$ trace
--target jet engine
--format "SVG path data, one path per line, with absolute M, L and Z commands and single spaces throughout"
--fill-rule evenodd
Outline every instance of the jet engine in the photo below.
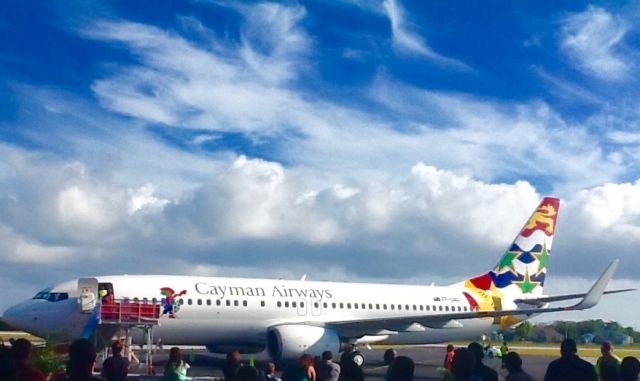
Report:
M 268 330 L 267 335 L 267 348 L 270 356 L 276 360 L 291 360 L 299 358 L 302 354 L 321 355 L 323 351 L 329 350 L 337 354 L 340 350 L 340 339 L 336 331 L 320 327 L 305 325 L 279 325 Z

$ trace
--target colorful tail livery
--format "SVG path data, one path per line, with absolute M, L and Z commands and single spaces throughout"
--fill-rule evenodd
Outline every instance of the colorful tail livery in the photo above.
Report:
M 510 308 L 515 300 L 541 296 L 547 271 L 560 203 L 558 198 L 545 197 L 541 202 L 499 262 L 493 270 L 483 275 L 467 280 L 464 285 L 477 297 L 467 296 L 470 302 L 474 299 L 479 300 L 475 304 L 480 310 L 488 310 Z M 502 320 L 502 324 L 510 323 Z

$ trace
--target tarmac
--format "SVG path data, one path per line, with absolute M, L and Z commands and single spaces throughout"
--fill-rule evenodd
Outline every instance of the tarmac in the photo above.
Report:
M 423 346 L 425 347 L 396 348 L 398 355 L 403 355 L 412 358 L 415 364 L 414 380 L 443 380 L 443 363 L 445 352 L 444 346 Z M 216 380 L 222 378 L 222 367 L 225 361 L 222 357 L 208 353 L 202 350 L 184 353 L 185 359 L 191 366 L 187 375 L 195 380 Z M 364 349 L 363 353 L 366 360 L 364 368 L 365 380 L 383 380 L 387 369 L 383 362 L 384 349 L 376 349 L 368 350 Z M 557 357 L 535 356 L 523 356 L 523 368 L 537 380 L 542 380 L 549 363 Z M 166 351 L 154 355 L 155 368 L 160 376 L 167 357 Z M 504 379 L 507 372 L 500 367 L 501 363 L 499 358 L 490 359 L 485 358 L 485 364 L 495 369 Z M 156 380 L 160 377 L 133 376 L 129 378 L 141 381 L 148 380 Z M 245 355 L 242 360 L 244 364 L 248 363 L 249 357 Z M 256 366 L 261 367 L 262 363 L 257 362 Z M 280 369 L 277 376 L 281 376 Z

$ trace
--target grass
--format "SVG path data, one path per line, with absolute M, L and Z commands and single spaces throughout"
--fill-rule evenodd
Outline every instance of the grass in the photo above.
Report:
M 17 331 L 0 331 L 0 340 L 7 344 L 11 338 L 15 340 L 23 338 L 28 340 L 37 345 L 39 344 L 43 344 L 45 340 L 41 338 L 37 337 L 25 332 Z
M 511 351 L 517 352 L 521 355 L 530 356 L 560 357 L 560 343 L 538 343 L 522 341 L 517 342 L 509 342 L 508 345 Z M 622 345 L 614 348 L 615 354 L 621 358 L 628 356 L 640 357 L 640 344 L 635 344 L 631 345 Z M 601 355 L 600 350 L 600 345 L 596 344 L 578 344 L 578 354 L 583 357 L 598 357 Z M 453 342 L 456 347 L 468 345 L 468 342 Z M 497 342 L 491 345 L 498 347 L 502 344 Z

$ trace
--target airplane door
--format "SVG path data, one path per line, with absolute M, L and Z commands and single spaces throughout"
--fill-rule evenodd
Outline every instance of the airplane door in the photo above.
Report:
M 305 316 L 307 312 L 307 304 L 305 300 L 300 298 L 297 304 L 297 312 L 299 316 Z
M 320 316 L 322 312 L 322 303 L 320 299 L 316 299 L 315 301 L 314 299 L 311 305 L 311 311 L 313 316 Z
M 80 278 L 78 281 L 78 302 L 80 310 L 83 313 L 89 314 L 92 313 L 96 306 L 98 301 L 98 282 L 96 278 Z

